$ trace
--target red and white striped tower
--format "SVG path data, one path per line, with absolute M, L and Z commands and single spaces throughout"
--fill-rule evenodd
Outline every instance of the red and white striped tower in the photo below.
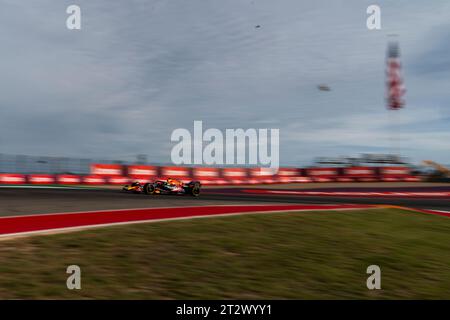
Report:
M 398 110 L 405 106 L 405 102 L 402 97 L 406 92 L 403 81 L 401 73 L 400 50 L 397 42 L 390 42 L 388 45 L 387 57 L 386 61 L 387 65 L 386 78 L 387 76 L 387 107 L 391 110 Z
M 403 97 L 406 92 L 401 71 L 402 68 L 400 58 L 400 49 L 397 41 L 389 41 L 388 46 L 386 60 L 386 74 L 387 96 L 387 109 L 388 107 L 391 121 L 391 130 L 390 134 L 391 148 L 391 153 L 393 154 L 397 153 L 400 157 L 400 144 L 396 144 L 394 140 L 399 140 L 399 136 L 398 130 L 399 120 L 396 115 L 400 109 L 406 105 Z

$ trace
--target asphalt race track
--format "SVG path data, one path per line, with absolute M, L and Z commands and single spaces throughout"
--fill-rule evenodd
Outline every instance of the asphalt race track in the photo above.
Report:
M 0 216 L 20 215 L 44 213 L 54 213 L 119 209 L 163 207 L 206 205 L 227 205 L 235 203 L 234 197 L 230 197 L 222 195 L 201 194 L 198 198 L 186 195 L 162 195 L 148 196 L 141 194 L 122 192 L 118 186 L 117 190 L 99 189 L 76 189 L 16 188 L 0 188 Z M 256 204 L 261 203 L 260 196 L 253 201 L 245 199 L 238 204 Z
M 450 211 L 450 198 L 430 198 L 378 197 L 374 198 L 360 196 L 356 197 L 280 195 L 264 194 L 253 194 L 241 192 L 246 188 L 218 188 L 204 189 L 200 197 L 163 195 L 149 196 L 121 192 L 119 186 L 117 190 L 95 189 L 76 189 L 64 188 L 60 189 L 42 188 L 17 188 L 1 187 L 0 192 L 0 216 L 26 215 L 30 214 L 72 212 L 117 209 L 164 207 L 207 205 L 260 204 L 340 204 L 344 203 L 355 204 L 383 204 L 405 206 L 415 208 Z M 450 191 L 450 187 L 445 187 L 445 190 Z
M 365 197 L 361 196 L 355 197 L 351 197 L 347 196 L 343 197 L 333 196 L 308 196 L 286 195 L 248 194 L 235 194 L 228 190 L 222 190 L 221 196 L 229 197 L 231 201 L 253 201 L 272 202 L 306 204 L 365 204 L 390 205 L 403 206 L 412 208 L 437 210 L 450 211 L 450 198 L 427 198 L 387 197 Z M 218 192 L 221 190 L 216 190 L 214 191 Z

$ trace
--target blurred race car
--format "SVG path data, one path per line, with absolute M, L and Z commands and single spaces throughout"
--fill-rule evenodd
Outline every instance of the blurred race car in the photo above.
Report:
M 192 181 L 188 183 L 183 183 L 182 181 L 170 178 L 169 177 L 166 181 L 160 180 L 155 181 L 151 183 L 146 183 L 142 185 L 141 183 L 135 182 L 130 185 L 125 185 L 123 188 L 124 191 L 129 191 L 135 193 L 143 193 L 148 195 L 159 194 L 186 194 L 191 195 L 196 197 L 199 196 L 200 192 L 201 183 L 198 181 Z

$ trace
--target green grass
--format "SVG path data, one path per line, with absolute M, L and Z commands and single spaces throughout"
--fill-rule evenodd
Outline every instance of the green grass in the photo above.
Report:
M 223 217 L 120 226 L 63 234 L 33 237 L 0 242 L 0 298 L 63 298 L 224 299 L 335 299 L 379 298 L 383 299 L 450 298 L 450 219 L 442 217 L 391 209 L 361 210 L 362 211 L 282 213 Z M 372 264 L 380 265 L 382 273 L 382 290 L 369 291 L 366 287 L 366 267 Z M 78 264 L 82 270 L 82 289 L 70 291 L 66 287 L 66 267 L 72 264 Z

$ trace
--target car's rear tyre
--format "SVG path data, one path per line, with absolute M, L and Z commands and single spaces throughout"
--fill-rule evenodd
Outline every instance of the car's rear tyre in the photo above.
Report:
M 155 193 L 155 189 L 154 185 L 150 183 L 146 183 L 143 188 L 144 193 L 148 195 L 153 195 Z

